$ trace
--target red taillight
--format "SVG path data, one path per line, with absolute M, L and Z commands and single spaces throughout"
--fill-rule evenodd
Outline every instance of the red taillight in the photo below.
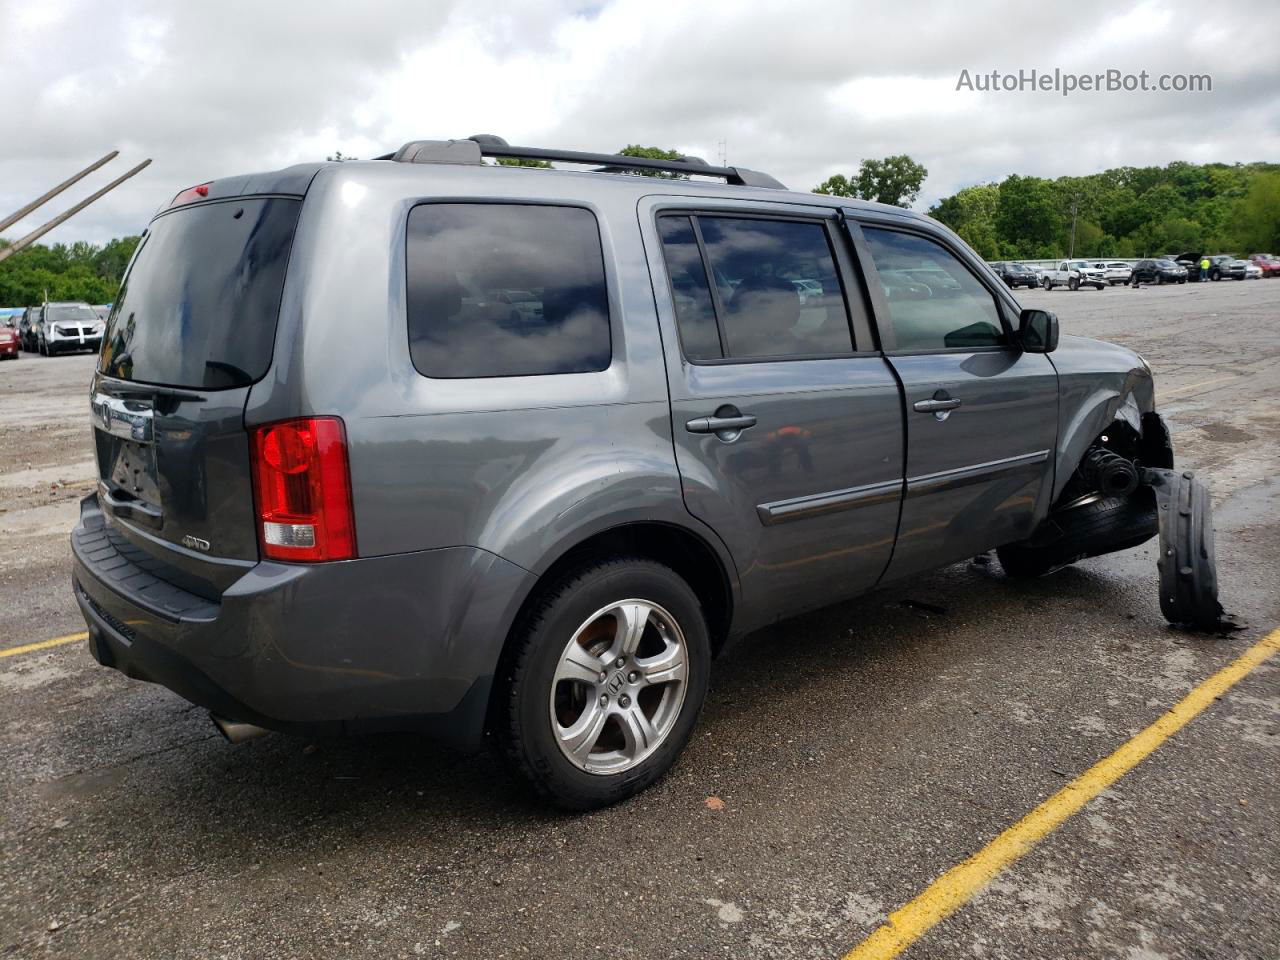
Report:
M 254 483 L 259 519 L 259 536 L 265 557 L 292 562 L 316 562 L 352 559 L 357 555 L 349 471 L 343 422 L 338 418 L 319 417 L 275 423 L 256 428 L 252 437 Z
M 208 196 L 212 182 L 210 182 L 186 189 L 178 193 L 170 203 L 170 207 L 195 202 L 204 199 Z

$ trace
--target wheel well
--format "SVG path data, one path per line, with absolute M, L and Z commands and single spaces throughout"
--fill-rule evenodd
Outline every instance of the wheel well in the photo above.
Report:
M 1143 466 L 1173 468 L 1173 456 L 1170 438 L 1167 427 L 1158 413 L 1153 411 L 1141 415 L 1141 433 L 1122 420 L 1114 420 L 1090 445 L 1100 444 L 1112 451 Z
M 522 603 L 504 642 L 490 694 L 486 727 L 491 726 L 498 697 L 502 695 L 504 677 L 508 676 L 513 655 L 512 638 L 522 626 L 528 613 L 547 584 L 552 583 L 576 568 L 593 561 L 616 556 L 632 556 L 650 560 L 668 566 L 685 580 L 700 600 L 706 613 L 713 655 L 718 654 L 726 641 L 732 616 L 732 592 L 728 575 L 715 550 L 696 534 L 671 524 L 642 522 L 622 525 L 596 534 L 568 549 L 545 570 Z
M 715 551 L 700 537 L 680 527 L 661 523 L 634 523 L 620 526 L 598 533 L 569 549 L 544 572 L 521 608 L 521 615 L 535 599 L 541 586 L 553 581 L 572 569 L 594 560 L 612 556 L 636 556 L 667 565 L 686 581 L 702 603 L 707 616 L 713 651 L 717 653 L 727 635 L 732 612 L 732 595 L 728 577 Z
M 1140 433 L 1124 420 L 1115 420 L 1092 441 L 1082 454 L 1082 458 L 1096 446 L 1101 446 L 1127 459 L 1146 467 L 1172 468 L 1174 463 L 1171 442 L 1167 427 L 1159 414 L 1153 411 L 1142 415 Z M 1067 482 L 1057 500 L 1058 504 L 1069 502 L 1084 492 L 1079 485 L 1079 475 L 1074 473 L 1071 479 Z M 1078 463 L 1073 471 L 1079 468 Z

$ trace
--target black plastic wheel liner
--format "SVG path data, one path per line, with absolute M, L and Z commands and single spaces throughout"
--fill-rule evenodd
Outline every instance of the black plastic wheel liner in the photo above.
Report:
M 1211 502 L 1207 488 L 1188 471 L 1148 468 L 1143 471 L 1143 480 L 1156 493 L 1160 540 L 1160 554 L 1157 564 L 1160 574 L 1160 605 L 1163 616 L 1171 623 L 1203 630 L 1219 631 L 1235 626 L 1225 621 L 1218 595 Z

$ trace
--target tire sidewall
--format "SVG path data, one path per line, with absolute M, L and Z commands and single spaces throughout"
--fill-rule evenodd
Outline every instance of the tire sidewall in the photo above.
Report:
M 696 596 L 678 575 L 657 563 L 638 560 L 603 564 L 570 581 L 571 590 L 559 593 L 535 624 L 526 641 L 530 646 L 528 666 L 511 696 L 511 722 L 521 730 L 517 750 L 538 781 L 539 790 L 561 805 L 573 809 L 589 809 L 619 801 L 652 784 L 670 767 L 689 739 L 705 697 L 710 671 L 710 642 L 706 621 Z M 638 765 L 620 774 L 598 775 L 579 770 L 562 754 L 551 728 L 549 708 L 552 681 L 560 656 L 573 633 L 596 611 L 624 599 L 644 599 L 658 604 L 674 617 L 685 637 L 688 667 L 684 701 L 675 724 L 659 748 Z

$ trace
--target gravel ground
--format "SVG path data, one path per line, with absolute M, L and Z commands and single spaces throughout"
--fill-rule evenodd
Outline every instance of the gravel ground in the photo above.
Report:
M 1223 603 L 1246 628 L 1226 638 L 1172 631 L 1159 616 L 1151 545 L 1087 562 L 1031 584 L 1005 581 L 995 562 L 969 562 L 745 638 L 717 663 L 707 708 L 688 751 L 669 777 L 633 802 L 586 816 L 562 816 L 534 806 L 485 756 L 457 756 L 406 735 L 308 742 L 275 734 L 234 748 L 215 736 L 204 713 L 167 692 L 98 667 L 79 643 L 0 659 L 0 956 L 205 958 L 364 957 L 841 957 L 901 905 L 1135 733 L 1280 622 L 1280 281 L 1026 294 L 1021 302 L 1057 310 L 1064 330 L 1134 346 L 1151 362 L 1181 463 L 1197 469 L 1214 490 Z M 1261 667 L 904 954 L 914 958 L 1280 958 L 1280 663 Z M 91 356 L 0 363 L 0 649 L 83 630 L 70 594 L 67 534 L 93 471 L 86 412 Z

